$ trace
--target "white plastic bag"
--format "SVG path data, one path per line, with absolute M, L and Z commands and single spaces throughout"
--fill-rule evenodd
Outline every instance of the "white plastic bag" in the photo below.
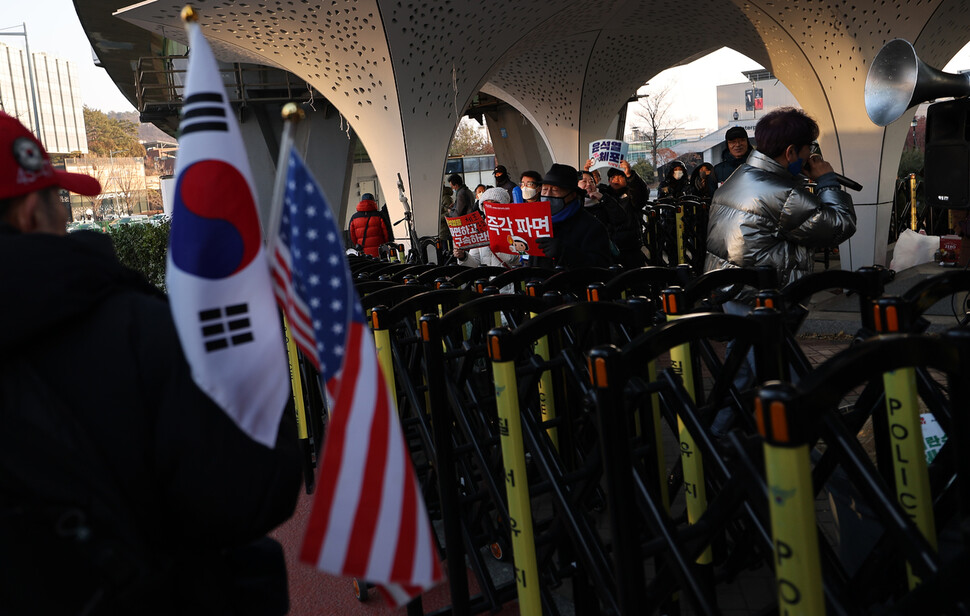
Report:
M 898 272 L 914 266 L 934 260 L 934 254 L 940 249 L 940 236 L 924 235 L 906 228 L 897 240 L 893 253 L 893 258 L 890 264 L 890 269 Z

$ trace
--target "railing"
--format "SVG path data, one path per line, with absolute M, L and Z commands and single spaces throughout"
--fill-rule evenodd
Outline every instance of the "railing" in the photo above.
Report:
M 323 102 L 323 96 L 305 81 L 286 71 L 270 67 L 233 63 L 231 67 L 219 69 L 223 82 L 232 103 L 287 101 L 299 99 L 319 98 Z M 139 58 L 134 73 L 138 110 L 142 112 L 157 110 L 172 110 L 181 105 L 188 60 L 186 56 L 153 56 Z

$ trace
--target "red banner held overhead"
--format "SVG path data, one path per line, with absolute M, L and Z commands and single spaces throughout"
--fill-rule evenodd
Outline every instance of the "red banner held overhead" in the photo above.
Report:
M 484 202 L 485 219 L 488 229 L 490 247 L 493 252 L 537 256 L 546 256 L 537 244 L 535 239 L 552 237 L 552 226 L 549 202 L 542 202 L 507 204 Z

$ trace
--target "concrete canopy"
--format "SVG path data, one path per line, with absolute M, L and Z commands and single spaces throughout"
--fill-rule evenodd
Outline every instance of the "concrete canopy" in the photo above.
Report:
M 368 0 L 264 0 L 258 1 L 202 0 L 195 3 L 203 29 L 222 60 L 263 63 L 290 71 L 323 92 L 352 126 L 371 156 L 385 190 L 393 190 L 398 172 L 413 205 L 418 234 L 435 234 L 440 181 L 449 143 L 460 116 L 479 90 L 503 98 L 532 122 L 557 162 L 579 165 L 588 142 L 603 135 L 628 97 L 658 72 L 727 45 L 774 71 L 821 126 L 823 151 L 838 169 L 867 187 L 854 198 L 860 205 L 860 231 L 843 253 L 846 268 L 884 262 L 889 207 L 898 159 L 911 113 L 885 129 L 874 126 L 865 115 L 862 92 L 868 64 L 885 42 L 898 36 L 911 40 L 927 63 L 940 67 L 964 45 L 970 12 L 962 0 L 859 0 L 853 3 L 808 0 L 782 4 L 767 0 L 713 0 L 693 5 L 645 0 L 510 2 Z M 178 17 L 182 1 L 155 0 L 119 13 L 119 17 L 170 38 L 185 39 Z

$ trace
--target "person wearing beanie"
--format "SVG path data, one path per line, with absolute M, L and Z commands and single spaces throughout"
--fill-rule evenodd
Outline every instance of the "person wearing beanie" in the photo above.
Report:
M 495 179 L 495 186 L 502 188 L 507 191 L 509 195 L 510 203 L 513 202 L 513 191 L 516 186 L 514 182 L 510 178 L 506 167 L 502 165 L 497 165 L 493 171 L 493 175 Z
M 371 193 L 364 193 L 356 207 L 356 213 L 351 217 L 348 229 L 350 245 L 370 256 L 378 258 L 380 253 L 380 246 L 390 240 L 390 234 L 385 222 Z
M 264 535 L 292 516 L 300 489 L 302 457 L 292 412 L 283 412 L 276 442 L 266 446 L 245 433 L 193 380 L 166 297 L 139 274 L 120 263 L 109 235 L 93 231 L 66 232 L 68 213 L 59 196 L 61 189 L 93 198 L 102 191 L 96 178 L 55 169 L 39 140 L 16 119 L 0 111 L 0 260 L 0 288 L 5 289 L 0 310 L 0 437 L 0 603 L 4 614 L 121 614 L 240 613 L 237 589 L 250 588 L 266 614 L 283 614 L 288 600 L 282 547 Z M 221 316 L 214 322 L 239 332 L 238 344 L 245 344 L 244 312 L 236 317 Z
M 493 253 L 489 246 L 468 249 L 467 251 L 455 247 L 452 254 L 458 259 L 459 264 L 471 267 L 484 266 L 496 266 L 510 268 L 519 265 L 520 260 L 519 255 L 500 253 Z M 479 199 L 482 204 L 488 202 L 505 204 L 510 203 L 507 191 L 499 187 L 487 188 L 482 192 Z
M 445 248 L 445 254 L 450 253 L 452 240 L 449 227 L 448 228 L 447 219 L 450 215 L 451 209 L 453 205 L 453 196 L 454 192 L 450 186 L 446 185 L 442 187 L 442 194 L 440 204 L 438 234 L 439 241 Z
M 746 130 L 740 126 L 735 126 L 728 129 L 725 134 L 725 147 L 722 153 L 722 161 L 714 167 L 716 180 L 719 186 L 746 160 L 752 149 Z
M 678 199 L 684 194 L 688 186 L 688 180 L 686 167 L 683 162 L 676 160 L 669 165 L 665 178 L 659 186 L 658 193 L 660 198 L 667 198 Z
M 606 227 L 611 241 L 611 253 L 615 260 L 619 256 L 619 252 L 615 245 L 614 237 L 616 230 L 626 222 L 626 216 L 623 210 L 613 197 L 601 193 L 591 172 L 587 171 L 580 171 L 577 184 L 579 189 L 585 192 L 584 207 L 585 211 L 591 214 Z
M 566 268 L 591 267 L 610 267 L 613 263 L 610 248 L 610 240 L 606 227 L 583 208 L 585 195 L 577 186 L 577 170 L 572 166 L 554 163 L 542 179 L 542 201 L 549 201 L 552 220 L 552 238 L 537 238 L 537 244 L 547 256 L 530 259 L 530 265 L 541 267 L 562 267 Z
M 624 222 L 616 227 L 612 239 L 619 252 L 618 262 L 624 267 L 629 268 L 643 267 L 646 263 L 643 251 L 642 226 L 643 215 L 649 195 L 649 190 L 644 182 L 626 160 L 621 160 L 619 168 L 610 167 L 607 173 L 608 185 L 599 184 L 599 192 L 618 203 L 624 212 L 625 218 Z M 589 172 L 597 160 L 590 158 L 585 165 L 585 170 Z

